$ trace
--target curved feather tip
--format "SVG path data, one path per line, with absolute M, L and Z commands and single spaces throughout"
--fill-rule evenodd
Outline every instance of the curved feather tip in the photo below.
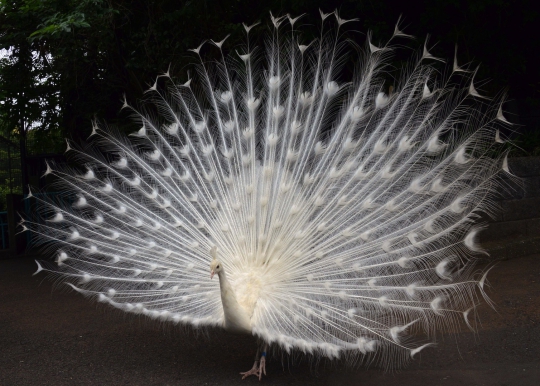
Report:
M 508 153 L 507 153 L 504 158 L 503 161 L 502 168 L 506 173 L 511 175 L 514 176 L 509 169 L 508 157 Z
M 488 273 L 496 266 L 491 266 L 482 276 L 482 277 L 478 283 L 478 285 L 480 288 L 480 289 L 484 290 L 484 286 L 487 278 Z
M 414 360 L 414 356 L 424 349 L 425 348 L 430 346 L 434 346 L 437 344 L 433 343 L 428 343 L 411 350 L 410 351 L 410 355 Z
M 36 263 L 38 267 L 37 271 L 31 276 L 34 276 L 38 274 L 38 273 L 44 270 L 44 269 L 39 262 L 40 261 L 35 260 Z
M 85 291 L 77 287 L 71 283 L 65 283 L 69 286 L 74 290 L 77 292 L 82 293 L 86 292 Z
M 466 324 L 469 328 L 471 331 L 475 331 L 473 327 L 470 323 L 468 318 L 469 314 L 474 308 L 475 307 L 472 307 L 463 312 L 463 316 Z

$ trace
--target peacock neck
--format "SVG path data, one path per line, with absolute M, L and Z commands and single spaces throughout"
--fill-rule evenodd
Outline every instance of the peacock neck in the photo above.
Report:
M 233 289 L 226 275 L 225 270 L 221 270 L 218 274 L 220 285 L 220 290 L 222 303 L 224 314 L 224 328 L 232 332 L 245 333 L 251 333 L 251 324 L 250 319 L 244 309 L 239 305 Z

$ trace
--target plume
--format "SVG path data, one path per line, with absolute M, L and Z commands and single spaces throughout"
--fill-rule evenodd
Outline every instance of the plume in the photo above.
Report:
M 225 54 L 226 41 L 208 41 L 192 51 L 198 69 L 192 78 L 176 84 L 167 73 L 160 76 L 147 92 L 153 114 L 124 103 L 124 109 L 130 109 L 139 128 L 128 139 L 95 122 L 88 150 L 69 142 L 68 154 L 85 170 L 49 167 L 46 173 L 55 175 L 62 193 L 57 200 L 39 198 L 39 219 L 27 219 L 23 225 L 47 244 L 48 252 L 56 255 L 57 267 L 42 266 L 88 297 L 122 310 L 173 323 L 197 327 L 225 325 L 219 281 L 209 279 L 212 254 L 221 261 L 237 300 L 249 317 L 252 334 L 271 346 L 332 358 L 346 357 L 396 367 L 433 343 L 435 332 L 456 323 L 474 324 L 474 307 L 480 302 L 485 277 L 474 269 L 475 260 L 484 254 L 476 239 L 481 213 L 494 214 L 496 193 L 506 186 L 500 175 L 509 175 L 502 130 L 510 125 L 502 113 L 502 100 L 486 99 L 474 84 L 476 73 L 454 63 L 451 67 L 431 54 L 427 43 L 389 88 L 388 78 L 395 49 L 409 38 L 398 26 L 388 43 L 377 45 L 369 33 L 363 47 L 346 38 L 347 20 L 322 13 L 320 36 L 311 42 L 302 42 L 302 31 L 291 17 L 272 17 L 263 49 L 254 41 L 254 26 L 245 26 L 245 44 Z M 203 51 L 212 53 L 214 60 L 205 61 Z M 351 61 L 356 67 L 350 78 Z

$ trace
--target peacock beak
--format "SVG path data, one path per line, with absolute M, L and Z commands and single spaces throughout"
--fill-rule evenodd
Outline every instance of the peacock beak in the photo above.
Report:
M 211 272 L 210 279 L 212 279 L 213 278 L 215 273 L 213 269 Z

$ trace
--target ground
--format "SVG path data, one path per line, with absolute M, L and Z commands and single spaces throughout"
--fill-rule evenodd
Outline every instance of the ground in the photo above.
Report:
M 0 260 L 0 386 L 53 385 L 215 385 L 259 384 L 255 377 L 242 381 L 238 372 L 251 368 L 256 343 L 249 337 L 239 337 L 219 331 L 212 331 L 206 336 L 187 329 L 122 313 L 100 304 L 92 303 L 64 285 L 57 285 L 42 274 L 31 276 L 36 267 L 32 258 Z M 404 370 L 391 373 L 375 368 L 348 369 L 338 362 L 315 365 L 304 359 L 291 366 L 286 358 L 271 356 L 267 365 L 268 376 L 260 382 L 267 385 L 382 385 L 386 386 L 429 385 L 527 386 L 540 384 L 540 254 L 500 262 L 489 274 L 489 294 L 496 305 L 496 311 L 484 305 L 478 309 L 482 325 L 476 335 L 464 326 L 454 332 L 441 335 L 435 348 L 424 349 Z

